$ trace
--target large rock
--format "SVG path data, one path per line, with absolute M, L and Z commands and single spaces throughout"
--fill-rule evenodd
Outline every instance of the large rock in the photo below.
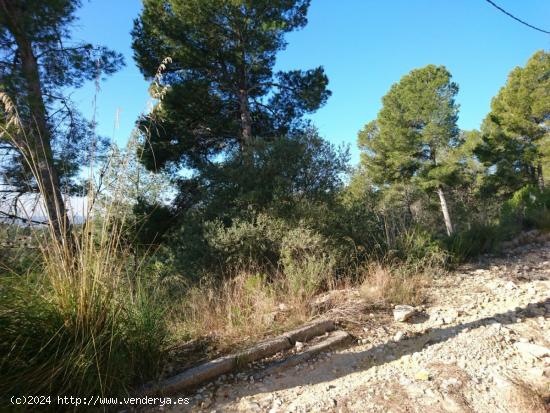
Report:
M 411 306 L 407 305 L 398 305 L 394 307 L 393 313 L 394 319 L 399 322 L 404 322 L 406 321 L 415 314 L 415 308 Z

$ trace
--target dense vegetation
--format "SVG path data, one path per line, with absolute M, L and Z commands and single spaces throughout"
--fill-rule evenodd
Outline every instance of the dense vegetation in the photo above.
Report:
M 370 293 L 377 282 L 386 286 L 375 298 L 385 304 L 422 302 L 419 290 L 429 275 L 487 251 L 498 251 L 499 244 L 526 229 L 550 230 L 550 192 L 545 185 L 550 169 L 550 53 L 538 50 L 523 67 L 515 68 L 496 97 L 478 132 L 458 129 L 459 108 L 455 101 L 459 86 L 444 66 L 428 65 L 405 74 L 382 99 L 381 112 L 358 133 L 361 163 L 351 168 L 347 148 L 328 143 L 305 117 L 330 99 L 329 80 L 322 67 L 273 73 L 277 53 L 286 46 L 284 35 L 306 25 L 309 0 L 146 0 L 132 32 L 136 63 L 150 83 L 155 107 L 136 120 L 136 132 L 125 149 L 104 145 L 62 92 L 121 67 L 119 54 L 87 43 L 66 47 L 78 0 L 0 0 L 0 97 L 0 150 L 7 152 L 0 167 L 2 184 L 17 194 L 42 193 L 50 225 L 22 226 L 30 218 L 2 212 L 13 221 L 1 222 L 0 279 L 0 384 L 2 394 L 75 394 L 82 392 L 111 395 L 126 392 L 159 374 L 168 346 L 182 340 L 208 337 L 215 351 L 225 351 L 311 317 L 310 301 L 320 292 L 350 284 Z M 88 197 L 88 220 L 70 225 L 61 196 L 79 190 Z M 93 174 L 81 183 L 79 166 L 90 161 Z M 282 317 L 271 317 L 277 308 L 286 308 Z

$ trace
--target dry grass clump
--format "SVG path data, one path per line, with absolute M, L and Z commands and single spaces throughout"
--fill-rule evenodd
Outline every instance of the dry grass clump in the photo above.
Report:
M 34 270 L 22 275 L 4 275 L 0 281 L 0 366 L 1 371 L 0 386 L 10 394 L 28 394 L 32 391 L 52 395 L 80 395 L 86 392 L 101 395 L 125 394 L 133 385 L 156 375 L 167 335 L 163 319 L 164 306 L 154 289 L 142 279 L 138 269 L 127 267 L 130 257 L 120 246 L 110 225 L 110 231 L 105 230 L 93 237 L 94 230 L 87 228 L 75 241 L 74 250 L 66 251 L 58 243 L 50 242 L 40 247 L 41 262 Z
M 194 339 L 206 336 L 210 337 L 219 351 L 228 350 L 279 332 L 306 321 L 322 307 L 324 312 L 337 303 L 333 303 L 324 309 L 323 303 L 316 306 L 312 304 L 320 291 L 307 288 L 297 288 L 296 279 L 282 272 L 270 277 L 255 271 L 239 269 L 221 279 L 214 277 L 210 280 L 204 280 L 198 284 L 185 289 L 183 296 L 173 308 L 170 314 L 172 335 L 179 338 Z M 360 295 L 370 303 L 384 306 L 396 304 L 418 305 L 425 302 L 425 287 L 428 281 L 428 276 L 423 274 L 410 274 L 410 271 L 400 271 L 400 267 L 372 263 L 363 269 L 364 273 L 359 287 Z M 357 285 L 347 280 L 336 281 L 329 273 L 325 278 L 325 287 L 334 292 L 336 287 L 344 287 L 347 291 Z M 343 300 L 346 294 L 341 297 L 328 293 L 331 301 Z
M 419 305 L 425 302 L 426 298 L 425 291 L 425 287 L 428 281 L 428 277 L 423 273 L 409 274 L 400 270 L 398 266 L 383 265 L 379 263 L 374 263 L 367 266 L 364 270 L 363 280 L 360 286 L 360 293 L 362 297 L 373 304 L 388 305 L 398 304 Z
M 94 394 L 111 396 L 125 394 L 134 386 L 157 374 L 166 338 L 166 331 L 163 315 L 165 306 L 158 292 L 138 261 L 126 244 L 124 231 L 126 216 L 123 212 L 126 201 L 124 186 L 125 181 L 108 168 L 103 176 L 114 183 L 106 188 L 110 201 L 102 202 L 100 214 L 96 214 L 100 207 L 96 204 L 93 163 L 90 168 L 86 221 L 83 225 L 70 224 L 64 219 L 65 209 L 56 204 L 58 220 L 63 222 L 61 231 L 50 222 L 44 229 L 30 231 L 36 247 L 35 262 L 22 273 L 13 269 L 0 277 L 0 393 L 14 395 L 47 394 L 54 396 Z M 34 157 L 25 157 L 41 194 L 45 194 L 47 190 Z M 126 157 L 116 164 L 123 171 L 127 170 L 130 158 Z M 5 133 L 20 133 L 20 139 L 27 139 L 23 129 L 11 131 L 6 128 Z
M 220 281 L 203 281 L 198 285 L 190 288 L 171 315 L 171 329 L 175 336 L 193 338 L 209 335 L 213 338 L 219 350 L 237 347 L 251 341 L 256 340 L 307 320 L 309 316 L 308 300 L 296 293 L 281 276 L 268 280 L 265 275 L 241 270 L 238 274 Z

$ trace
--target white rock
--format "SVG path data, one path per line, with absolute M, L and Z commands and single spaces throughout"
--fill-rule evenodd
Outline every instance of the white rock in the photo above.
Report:
M 261 411 L 260 405 L 257 403 L 243 398 L 239 403 L 239 407 L 241 411 L 252 412 L 257 412 Z
M 396 333 L 393 339 L 394 339 L 395 342 L 399 341 L 405 337 L 405 333 L 401 331 L 400 331 Z
M 442 381 L 442 386 L 444 389 L 448 389 L 450 387 L 455 387 L 459 385 L 460 383 L 459 379 L 453 378 L 452 377 L 448 379 Z
M 543 368 L 533 367 L 534 368 L 530 368 L 527 372 L 530 376 L 537 378 L 544 377 L 545 373 L 545 371 Z
M 508 290 L 512 290 L 517 289 L 517 285 L 514 282 L 510 281 L 505 284 L 505 288 Z
M 540 358 L 550 355 L 550 349 L 542 346 L 530 343 L 518 342 L 514 344 L 518 351 L 523 354 L 527 354 L 535 357 Z
M 452 324 L 457 319 L 454 316 L 450 315 L 445 315 L 442 320 L 444 324 Z
M 415 308 L 411 306 L 407 305 L 398 305 L 394 307 L 393 313 L 394 319 L 399 322 L 404 322 L 408 320 L 415 312 Z

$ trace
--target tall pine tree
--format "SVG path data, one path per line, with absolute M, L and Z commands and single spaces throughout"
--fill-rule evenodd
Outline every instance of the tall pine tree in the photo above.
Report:
M 451 80 L 451 75 L 444 66 L 429 65 L 412 71 L 391 87 L 390 91 L 382 99 L 383 106 L 375 121 L 369 122 L 359 134 L 358 140 L 360 148 L 364 151 L 362 155 L 362 162 L 375 184 L 381 187 L 398 183 L 406 185 L 414 182 L 427 190 L 434 190 L 438 195 L 448 235 L 452 234 L 453 228 L 444 188 L 452 182 L 458 166 L 455 162 L 449 162 L 449 151 L 458 146 L 460 142 L 460 135 L 456 124 L 458 117 L 458 107 L 454 100 L 459 86 Z

